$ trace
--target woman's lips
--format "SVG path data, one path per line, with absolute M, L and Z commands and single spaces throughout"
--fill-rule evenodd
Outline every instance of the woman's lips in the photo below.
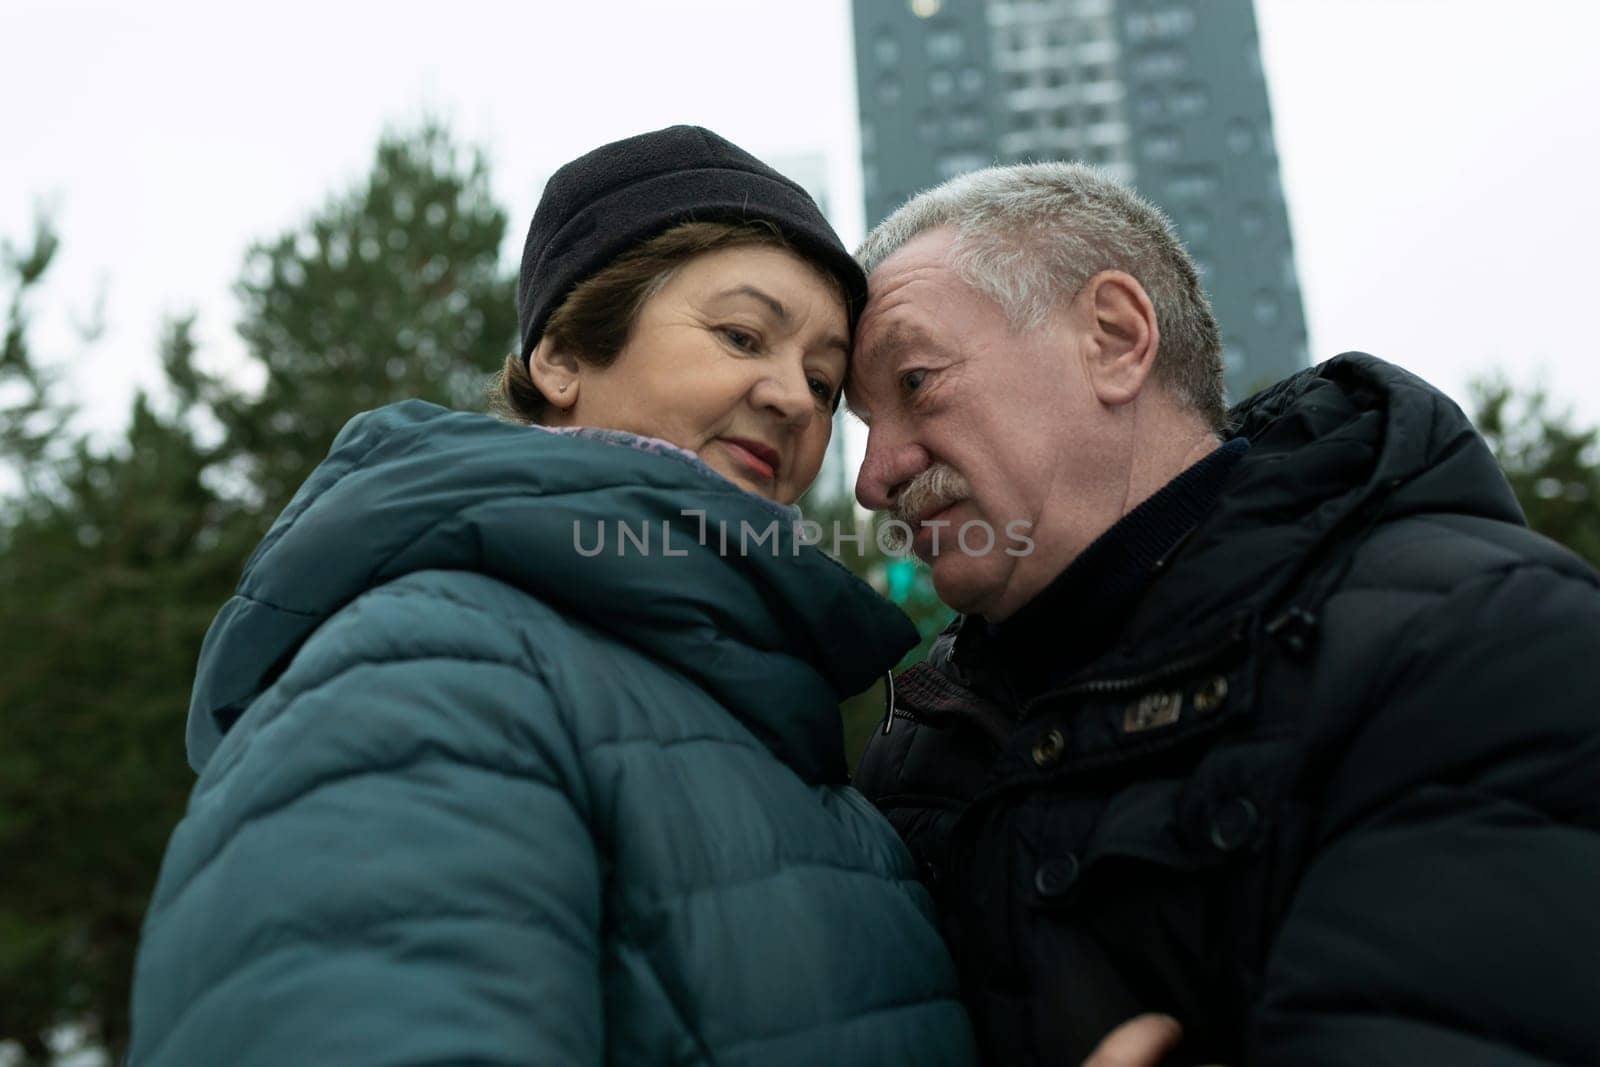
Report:
M 769 447 L 750 440 L 723 437 L 718 439 L 739 464 L 746 468 L 750 473 L 763 480 L 770 481 L 774 479 L 779 465 L 778 453 Z

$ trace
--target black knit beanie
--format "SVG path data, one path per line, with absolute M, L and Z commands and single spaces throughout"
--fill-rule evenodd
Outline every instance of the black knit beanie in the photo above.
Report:
M 679 125 L 606 144 L 561 167 L 548 181 L 528 231 L 519 275 L 518 308 L 522 356 L 525 361 L 540 337 L 548 318 L 580 281 L 600 270 L 621 253 L 679 223 L 690 221 L 769 221 L 803 254 L 841 283 L 852 330 L 866 297 L 866 278 L 808 194 L 801 187 L 730 142 L 703 128 Z

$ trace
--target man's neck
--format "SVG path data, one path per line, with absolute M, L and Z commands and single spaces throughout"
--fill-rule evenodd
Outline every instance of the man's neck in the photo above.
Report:
M 1010 699 L 1023 698 L 1059 681 L 1093 661 L 1114 642 L 1164 560 L 1168 559 L 1212 510 L 1235 463 L 1249 447 L 1242 438 L 1210 450 L 1145 499 L 1083 551 L 1035 597 L 1002 622 L 975 620 L 965 645 L 969 655 L 989 661 L 998 672 L 992 676 Z
M 991 623 L 999 623 L 1017 612 L 1061 575 L 1093 542 L 1186 471 L 1217 450 L 1224 443 L 1210 427 L 1192 412 L 1179 406 L 1161 390 L 1140 399 L 1140 410 L 1128 413 L 1128 440 L 1123 447 L 1126 458 L 1115 488 L 1101 499 L 1110 501 L 1085 537 L 1053 546 L 1036 530 L 1036 550 L 1016 571 L 1013 580 L 990 605 L 973 611 Z M 1070 529 L 1075 523 L 1070 519 L 1056 525 Z M 1078 505 L 1078 501 L 1066 500 L 1069 507 Z

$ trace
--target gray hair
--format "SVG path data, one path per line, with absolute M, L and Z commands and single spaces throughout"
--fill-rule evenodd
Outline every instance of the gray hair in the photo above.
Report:
M 1153 305 L 1161 340 L 1152 374 L 1219 433 L 1226 427 L 1226 411 L 1218 327 L 1192 261 L 1160 209 L 1093 167 L 1074 163 L 1044 162 L 992 167 L 959 176 L 912 198 L 872 230 L 855 255 L 869 274 L 893 252 L 925 230 L 946 226 L 956 229 L 953 264 L 965 282 L 999 302 L 1014 330 L 1025 331 L 1041 326 L 1052 308 L 1076 296 L 1092 275 L 1107 269 L 1125 270 L 1143 285 Z

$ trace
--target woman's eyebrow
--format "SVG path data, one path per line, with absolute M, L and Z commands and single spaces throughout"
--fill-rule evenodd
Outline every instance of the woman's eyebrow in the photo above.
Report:
M 787 324 L 789 319 L 789 315 L 784 305 L 775 297 L 751 285 L 741 285 L 726 290 L 716 295 L 715 299 L 724 299 L 736 296 L 747 296 L 755 298 L 767 306 L 782 323 Z
M 741 296 L 751 297 L 766 305 L 773 313 L 780 323 L 787 326 L 790 320 L 789 312 L 780 300 L 755 286 L 745 284 L 728 289 L 716 294 L 712 299 L 721 300 Z M 846 338 L 836 335 L 827 339 L 824 343 L 825 347 L 840 351 L 848 359 L 850 352 L 850 344 Z

